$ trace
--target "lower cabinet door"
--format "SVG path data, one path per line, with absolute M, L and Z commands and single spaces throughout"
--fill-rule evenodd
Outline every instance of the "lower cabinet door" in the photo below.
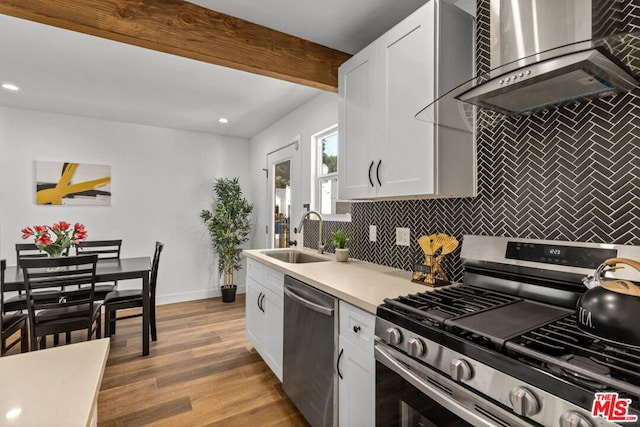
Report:
M 265 316 L 264 320 L 265 334 L 263 359 L 270 367 L 278 379 L 282 382 L 283 344 L 283 297 L 279 296 L 267 289 L 264 290 L 266 295 L 262 302 Z
M 338 351 L 342 353 L 339 360 L 338 367 L 342 378 L 339 378 L 339 427 L 367 427 L 375 425 L 375 361 L 373 352 L 369 353 L 356 346 L 340 335 Z
M 264 287 L 251 278 L 247 278 L 246 303 L 246 335 L 258 353 L 263 354 L 265 335 L 265 314 L 262 310 L 262 299 L 264 295 Z

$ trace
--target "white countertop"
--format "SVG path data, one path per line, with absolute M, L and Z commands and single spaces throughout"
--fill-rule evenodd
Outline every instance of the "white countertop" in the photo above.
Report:
M 385 298 L 393 298 L 407 294 L 432 290 L 433 288 L 411 282 L 412 273 L 388 267 L 357 260 L 351 258 L 346 262 L 336 262 L 333 254 L 318 254 L 316 250 L 306 249 L 300 251 L 327 258 L 328 262 L 305 263 L 297 264 L 287 263 L 268 256 L 263 251 L 275 251 L 279 249 L 254 249 L 242 251 L 246 256 L 272 268 L 304 282 L 366 311 L 375 314 L 377 306 L 381 304 Z
M 8 356 L 0 357 L 0 426 L 89 426 L 96 410 L 97 399 L 104 370 L 109 352 L 109 340 L 107 338 Z M 14 419 L 9 416 L 18 413 Z

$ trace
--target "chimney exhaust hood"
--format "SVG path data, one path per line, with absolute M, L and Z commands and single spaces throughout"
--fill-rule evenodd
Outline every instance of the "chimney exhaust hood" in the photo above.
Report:
M 616 34 L 621 23 L 621 8 L 619 0 L 490 0 L 491 71 L 484 82 L 478 84 L 455 97 L 461 101 L 509 115 L 529 114 L 552 106 L 610 95 L 631 90 L 640 83 L 627 71 L 603 43 L 599 44 L 593 42 Z

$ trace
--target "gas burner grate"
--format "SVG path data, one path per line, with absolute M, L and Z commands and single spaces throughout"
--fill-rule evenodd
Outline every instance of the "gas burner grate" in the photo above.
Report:
M 530 363 L 542 369 L 555 374 L 562 370 L 565 378 L 577 377 L 575 382 L 583 386 L 591 384 L 594 391 L 609 388 L 621 390 L 640 398 L 640 349 L 634 348 L 605 341 L 585 333 L 577 327 L 575 313 L 526 333 L 510 341 L 507 345 L 508 349 L 524 357 Z M 582 360 L 593 364 L 593 368 L 584 363 L 572 364 L 571 360 Z
M 472 286 L 459 286 L 455 287 L 433 290 L 385 300 L 385 305 L 394 311 L 403 312 L 420 321 L 428 320 L 439 324 L 446 319 L 463 317 L 463 316 L 484 311 L 520 301 L 520 298 Z

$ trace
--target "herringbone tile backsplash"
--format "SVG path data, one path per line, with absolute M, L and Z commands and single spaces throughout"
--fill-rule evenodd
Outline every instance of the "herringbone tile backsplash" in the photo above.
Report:
M 352 204 L 352 223 L 326 222 L 325 240 L 329 241 L 330 233 L 340 228 L 352 233 L 351 257 L 407 270 L 423 259 L 416 240 L 420 235 L 444 231 L 461 239 L 464 234 L 473 234 L 640 245 L 640 89 L 632 92 L 539 113 L 530 116 L 508 118 L 492 128 L 480 130 L 477 139 L 478 195 L 474 198 L 368 202 Z M 477 63 L 479 72 L 487 72 L 489 48 L 488 0 L 480 0 L 478 6 Z M 635 28 L 640 20 L 640 0 L 622 1 L 625 26 Z M 395 227 L 408 227 L 411 231 L 411 247 L 395 246 Z M 447 261 L 445 267 L 457 281 L 462 277 L 458 250 Z M 305 227 L 305 246 L 312 247 L 317 240 L 317 222 L 311 220 Z M 368 238 L 369 224 L 377 225 L 377 242 L 371 243 Z

